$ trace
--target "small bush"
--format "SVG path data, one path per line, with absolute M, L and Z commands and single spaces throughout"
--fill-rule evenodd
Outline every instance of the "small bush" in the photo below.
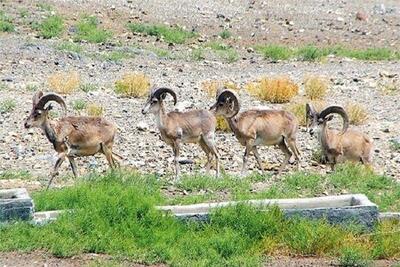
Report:
M 217 91 L 219 88 L 230 89 L 235 91 L 239 91 L 240 88 L 234 82 L 230 81 L 226 81 L 220 80 L 222 81 L 214 80 L 210 80 L 208 81 L 203 81 L 201 85 L 202 90 L 207 93 L 207 96 L 211 98 L 215 98 L 216 96 Z
M 145 24 L 139 23 L 129 23 L 127 26 L 129 30 L 130 30 L 134 33 L 142 33 L 151 36 L 155 36 L 159 38 L 163 38 L 166 42 L 170 43 L 181 44 L 185 43 L 187 40 L 197 35 L 193 32 L 187 31 L 180 27 L 170 27 L 162 25 Z
M 339 262 L 340 266 L 347 267 L 360 267 L 369 266 L 370 262 L 368 258 L 367 253 L 361 249 L 356 247 L 346 247 L 341 250 L 340 255 Z
M 72 105 L 74 110 L 80 111 L 86 108 L 87 106 L 87 104 L 85 100 L 81 99 L 76 99 L 78 100 L 73 101 L 73 104 Z
M 89 103 L 91 104 L 87 104 L 86 109 L 86 113 L 90 116 L 102 116 L 103 112 L 104 112 L 104 108 L 100 105 L 93 103 Z
M 8 113 L 14 110 L 16 106 L 16 104 L 15 100 L 11 99 L 5 99 L 0 102 L 0 113 Z
M 0 32 L 12 32 L 16 29 L 15 28 L 13 24 L 11 19 L 5 15 L 3 11 L 0 11 Z
M 191 58 L 196 61 L 200 61 L 205 59 L 204 50 L 205 49 L 199 48 L 195 49 L 194 48 L 191 52 Z
M 317 76 L 307 76 L 304 81 L 305 93 L 307 97 L 311 100 L 323 99 L 325 97 L 328 90 L 328 82 L 325 78 Z
M 395 95 L 399 93 L 400 91 L 400 80 L 392 79 L 388 80 L 379 81 L 378 86 L 384 94 L 391 95 Z
M 231 37 L 232 35 L 230 31 L 225 29 L 226 30 L 223 30 L 220 34 L 219 32 L 219 36 L 223 39 L 227 39 Z
M 304 47 L 299 49 L 297 53 L 297 57 L 302 60 L 305 61 L 315 61 L 320 59 L 325 56 L 324 51 L 314 46 L 306 46 Z
M 276 78 L 262 78 L 261 81 L 248 83 L 246 86 L 247 91 L 251 94 L 256 96 L 263 100 L 268 101 L 272 103 L 282 103 L 289 102 L 293 97 L 297 95 L 299 90 L 298 85 L 293 82 L 293 81 L 286 77 L 280 77 Z
M 56 47 L 57 49 L 62 51 L 73 52 L 78 54 L 82 52 L 82 47 L 80 45 L 70 42 L 62 42 Z
M 53 8 L 50 4 L 46 3 L 37 3 L 37 7 L 42 11 L 46 11 L 49 12 L 53 10 Z
M 86 16 L 80 20 L 77 25 L 77 30 L 76 34 L 74 38 L 75 41 L 86 41 L 92 43 L 103 43 L 107 41 L 112 35 L 112 33 L 106 30 L 98 28 L 99 22 L 96 16 Z
M 292 55 L 292 54 L 291 50 L 287 47 L 275 45 L 269 45 L 265 46 L 260 46 L 256 47 L 256 50 L 263 55 L 265 59 L 278 60 L 285 60 L 289 59 Z
M 225 119 L 221 116 L 217 116 L 216 118 L 217 120 L 216 130 L 224 132 L 230 132 L 231 130 L 228 124 Z
M 53 15 L 43 20 L 39 25 L 39 35 L 44 38 L 47 39 L 58 37 L 61 35 L 64 29 L 64 25 L 63 18 L 59 16 L 55 15 Z
M 8 90 L 8 85 L 6 83 L 2 82 L 0 82 L 0 91 L 4 91 Z
M 84 84 L 81 84 L 79 88 L 82 91 L 87 93 L 92 91 L 96 91 L 98 88 L 98 86 L 94 84 L 88 83 Z
M 31 92 L 35 92 L 39 90 L 39 86 L 36 84 L 27 84 L 26 86 L 26 90 Z
M 390 139 L 390 144 L 391 148 L 395 151 L 400 151 L 400 140 L 398 139 L 392 139 L 391 141 Z
M 80 82 L 80 78 L 78 73 L 76 72 L 58 72 L 53 74 L 48 77 L 48 84 L 51 89 L 55 92 L 61 94 L 69 94 L 79 88 Z
M 350 103 L 348 104 L 347 104 L 345 109 L 349 117 L 349 122 L 354 125 L 361 125 L 366 122 L 368 118 L 368 114 L 364 107 L 362 105 L 355 103 Z
M 123 76 L 122 79 L 116 81 L 115 84 L 115 92 L 122 95 L 130 97 L 142 97 L 147 95 L 150 87 L 150 81 L 148 77 L 144 74 L 142 73 L 128 73 Z

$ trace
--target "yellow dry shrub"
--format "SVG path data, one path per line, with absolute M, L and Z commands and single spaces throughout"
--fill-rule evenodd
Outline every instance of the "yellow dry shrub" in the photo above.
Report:
M 368 114 L 366 110 L 362 105 L 355 103 L 348 103 L 345 108 L 346 111 L 348 115 L 350 124 L 357 125 L 361 125 L 366 122 L 368 118 Z
M 123 77 L 115 82 L 115 92 L 122 95 L 129 97 L 142 97 L 147 95 L 150 87 L 150 80 L 145 74 L 141 73 L 128 73 L 124 75 L 123 76 Z
M 219 88 L 223 88 L 230 89 L 235 91 L 239 91 L 239 89 L 238 85 L 231 81 L 227 81 L 221 80 L 222 81 L 216 80 L 210 80 L 206 81 L 203 81 L 201 85 L 202 90 L 206 92 L 207 96 L 211 98 L 215 98 L 216 97 L 216 93 Z
M 86 109 L 86 113 L 90 116 L 101 116 L 103 114 L 104 110 L 104 108 L 100 105 L 95 103 L 91 103 L 87 105 Z
M 298 120 L 300 126 L 306 126 L 306 103 L 308 103 L 312 104 L 316 111 L 319 112 L 323 110 L 326 106 L 326 105 L 325 101 L 307 101 L 305 100 L 300 102 L 291 104 L 286 107 L 286 110 L 290 112 L 295 115 Z
M 219 131 L 226 132 L 230 132 L 231 130 L 228 124 L 225 119 L 221 116 L 218 116 L 216 117 L 217 121 L 216 130 Z
M 48 85 L 54 92 L 65 95 L 68 94 L 72 93 L 74 91 L 79 88 L 80 82 L 80 78 L 78 73 L 76 72 L 56 72 L 58 73 L 51 74 L 48 78 Z
M 292 98 L 298 94 L 299 87 L 290 78 L 282 76 L 283 77 L 271 78 L 263 78 L 256 82 L 251 82 L 246 85 L 246 90 L 251 94 L 263 100 L 268 101 L 272 103 L 284 103 L 289 102 Z
M 329 84 L 328 80 L 326 78 L 319 76 L 307 76 L 304 80 L 304 84 L 305 92 L 306 96 L 311 100 L 315 100 L 322 99 L 325 97 L 328 90 Z

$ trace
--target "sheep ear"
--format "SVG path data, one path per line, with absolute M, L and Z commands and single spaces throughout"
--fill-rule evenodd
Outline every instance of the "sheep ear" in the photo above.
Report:
M 332 115 L 328 115 L 325 119 L 325 121 L 330 121 L 335 117 Z

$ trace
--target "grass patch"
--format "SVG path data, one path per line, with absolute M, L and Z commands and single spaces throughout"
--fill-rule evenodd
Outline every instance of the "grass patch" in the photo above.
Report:
M 0 32 L 12 32 L 16 29 L 15 28 L 12 22 L 11 18 L 5 15 L 3 11 L 0 11 Z
M 168 50 L 163 49 L 153 46 L 148 46 L 150 47 L 146 47 L 146 50 L 153 52 L 157 57 L 162 58 L 172 59 L 174 58 Z
M 391 141 L 390 139 L 390 144 L 391 148 L 395 151 L 400 151 L 400 140 L 398 139 L 392 139 Z
M 275 60 L 273 61 L 282 60 L 295 59 L 305 61 L 318 61 L 329 55 L 334 55 L 338 57 L 346 57 L 361 60 L 396 60 L 400 58 L 400 51 L 397 51 L 386 48 L 351 49 L 339 46 L 327 47 L 322 47 L 322 48 L 311 45 L 296 48 L 277 45 L 260 45 L 255 47 L 254 49 L 266 59 Z
M 223 39 L 229 39 L 232 35 L 232 34 L 229 30 L 225 29 L 223 31 L 219 33 L 219 36 Z
M 311 75 L 311 76 L 306 77 L 304 80 L 304 85 L 306 97 L 307 97 L 311 100 L 319 100 L 323 99 L 326 95 L 328 90 L 329 84 L 327 79 L 323 77 Z
M 48 78 L 48 84 L 51 89 L 55 92 L 57 93 L 67 95 L 65 94 L 70 94 L 79 88 L 80 82 L 80 78 L 78 73 L 76 72 L 57 72 L 53 74 L 51 74 Z
M 252 82 L 248 83 L 245 87 L 248 92 L 253 95 L 263 100 L 268 101 L 272 103 L 284 103 L 289 102 L 292 98 L 298 94 L 299 87 L 290 78 L 281 76 L 283 77 L 271 78 L 263 78 L 256 82 Z
M 81 84 L 79 88 L 82 91 L 86 93 L 98 90 L 98 86 L 95 84 L 89 83 L 85 83 L 87 84 Z
M 99 28 L 100 21 L 94 16 L 85 16 L 80 20 L 76 26 L 77 30 L 74 40 L 78 42 L 85 41 L 89 42 L 90 43 L 103 43 L 107 41 L 108 39 L 112 37 L 112 33 L 106 30 Z
M 145 74 L 141 73 L 128 73 L 124 75 L 123 76 L 123 77 L 115 82 L 115 92 L 121 95 L 129 97 L 143 97 L 147 95 L 150 87 L 150 80 Z
M 90 103 L 86 105 L 85 109 L 88 116 L 102 116 L 104 112 L 104 108 L 100 105 L 95 103 Z
M 190 56 L 192 60 L 193 59 L 195 61 L 200 61 L 205 59 L 205 55 L 204 50 L 203 48 L 192 49 Z
M 177 44 L 182 44 L 192 37 L 196 36 L 195 32 L 190 32 L 182 28 L 177 26 L 171 27 L 163 25 L 150 24 L 136 23 L 129 23 L 127 26 L 128 29 L 134 33 L 140 33 L 151 36 L 155 36 L 159 38 L 162 38 L 165 42 Z
M 349 118 L 349 122 L 354 125 L 361 125 L 365 123 L 368 119 L 368 114 L 366 110 L 362 105 L 355 103 L 348 103 L 345 108 Z
M 76 99 L 78 100 L 73 101 L 72 105 L 73 109 L 77 111 L 81 111 L 85 109 L 87 106 L 87 102 L 85 100 L 81 99 Z
M 45 11 L 49 12 L 54 10 L 53 9 L 52 5 L 48 4 L 49 3 L 45 3 L 41 2 L 43 3 L 37 3 L 36 5 L 41 11 Z
M 360 262 L 364 257 L 373 259 L 384 258 L 395 258 L 400 256 L 399 235 L 400 223 L 385 223 L 378 225 L 371 234 L 365 235 L 361 232 L 330 225 L 324 221 L 310 221 L 299 219 L 286 220 L 279 209 L 272 207 L 264 212 L 259 212 L 256 208 L 243 205 L 214 210 L 209 224 L 195 223 L 184 223 L 156 210 L 153 205 L 165 203 L 166 199 L 160 193 L 161 185 L 156 176 L 124 172 L 110 172 L 103 176 L 91 175 L 73 187 L 37 192 L 33 194 L 37 210 L 73 209 L 74 212 L 64 214 L 52 223 L 39 227 L 22 222 L 0 226 L 0 251 L 29 251 L 44 250 L 58 257 L 68 257 L 85 253 L 94 253 L 122 257 L 144 264 L 167 264 L 173 266 L 261 266 L 264 260 L 263 255 L 283 255 L 340 257 L 342 263 Z M 195 177 L 187 177 L 179 183 L 181 188 L 197 190 L 203 189 L 218 190 L 228 187 L 239 189 L 258 177 L 240 179 L 226 176 L 221 179 Z M 320 181 L 316 175 L 311 179 L 306 179 L 306 183 L 302 183 L 304 176 L 295 181 L 291 180 L 291 187 L 314 187 Z M 367 177 L 362 177 L 359 182 L 363 181 Z
M 298 121 L 300 126 L 306 126 L 306 103 L 311 103 L 316 110 L 318 112 L 322 111 L 323 108 L 327 106 L 325 101 L 309 101 L 305 100 L 298 103 L 292 103 L 288 105 L 285 109 L 295 115 Z
M 0 91 L 5 91 L 9 89 L 8 85 L 4 82 L 1 82 L 0 80 Z
M 206 47 L 210 48 L 219 58 L 228 63 L 232 63 L 237 61 L 239 58 L 239 56 L 236 50 L 232 47 L 225 44 L 216 42 L 213 42 L 208 44 L 207 43 Z
M 120 62 L 125 59 L 132 58 L 135 56 L 130 52 L 126 51 L 122 51 L 114 50 L 116 51 L 104 52 L 100 53 L 99 56 L 100 59 L 103 60 L 111 61 L 116 62 Z
M 229 89 L 237 92 L 240 90 L 239 86 L 235 83 L 231 81 L 227 80 L 206 80 L 208 81 L 203 81 L 201 84 L 201 89 L 206 93 L 209 98 L 215 99 L 217 91 L 222 88 L 225 89 Z
M 0 101 L 0 113 L 9 113 L 13 111 L 15 109 L 16 105 L 16 101 L 13 99 L 9 98 Z
M 25 170 L 3 170 L 5 171 L 0 171 L 0 180 L 19 179 L 24 179 L 22 180 L 30 179 L 32 176 L 29 171 Z
M 79 54 L 83 51 L 82 47 L 78 44 L 77 44 L 70 42 L 62 42 L 56 46 L 56 49 L 61 50 L 59 51 L 71 52 Z
M 53 37 L 58 37 L 63 33 L 64 29 L 64 22 L 62 17 L 60 16 L 54 15 L 45 19 L 40 23 L 38 27 L 40 36 L 46 39 L 55 38 Z

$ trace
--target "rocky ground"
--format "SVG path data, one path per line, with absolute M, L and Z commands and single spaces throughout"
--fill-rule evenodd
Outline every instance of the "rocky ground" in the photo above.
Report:
M 273 63 L 265 60 L 247 47 L 266 42 L 280 42 L 292 45 L 314 42 L 324 44 L 323 40 L 313 39 L 316 32 L 328 40 L 325 44 L 350 44 L 362 48 L 373 46 L 399 48 L 400 7 L 396 1 L 387 0 L 377 5 L 375 1 L 363 1 L 362 7 L 343 0 L 340 4 L 332 2 L 322 4 L 317 1 L 310 1 L 298 8 L 295 1 L 285 1 L 286 4 L 270 6 L 267 2 L 251 1 L 245 5 L 240 1 L 228 1 L 224 4 L 208 1 L 199 4 L 195 1 L 172 2 L 160 12 L 153 11 L 161 4 L 157 1 L 142 2 L 138 1 L 105 1 L 95 7 L 94 13 L 107 22 L 106 26 L 120 25 L 128 20 L 151 22 L 161 21 L 193 27 L 202 35 L 191 44 L 167 47 L 170 53 L 183 54 L 205 40 L 212 39 L 224 27 L 231 27 L 240 56 L 238 61 L 230 64 L 215 60 L 194 61 L 184 57 L 164 58 L 141 48 L 140 44 L 151 44 L 162 47 L 166 46 L 152 37 L 135 36 L 122 30 L 113 40 L 122 41 L 122 48 L 130 48 L 135 45 L 135 57 L 116 62 L 88 55 L 61 51 L 56 48 L 62 41 L 41 39 L 21 22 L 15 34 L 0 34 L 0 78 L 2 82 L 1 99 L 15 99 L 16 107 L 13 111 L 0 114 L 0 171 L 13 170 L 26 170 L 36 177 L 46 178 L 56 159 L 56 153 L 39 129 L 24 130 L 23 122 L 31 108 L 32 89 L 49 90 L 47 83 L 48 76 L 57 71 L 75 71 L 79 73 L 82 82 L 97 85 L 100 89 L 87 93 L 78 91 L 66 97 L 69 114 L 78 114 L 72 108 L 72 101 L 80 99 L 101 104 L 105 109 L 105 117 L 115 121 L 119 127 L 114 151 L 123 156 L 122 165 L 145 172 L 164 174 L 173 173 L 171 149 L 161 140 L 152 115 L 143 116 L 140 111 L 146 99 L 122 98 L 114 92 L 114 82 L 127 72 L 140 71 L 150 76 L 152 85 L 170 86 L 177 92 L 179 101 L 177 109 L 208 108 L 214 102 L 201 89 L 201 82 L 212 79 L 234 81 L 242 88 L 240 95 L 243 110 L 256 106 L 280 109 L 286 106 L 262 102 L 248 95 L 243 88 L 244 84 L 262 76 L 287 75 L 300 85 L 307 74 L 323 75 L 331 80 L 331 87 L 325 102 L 332 104 L 360 103 L 365 107 L 369 115 L 368 121 L 358 128 L 369 135 L 374 141 L 374 163 L 377 170 L 400 180 L 400 153 L 391 149 L 389 140 L 400 136 L 399 113 L 399 95 L 389 95 L 382 92 L 381 82 L 399 77 L 400 61 L 367 62 L 330 57 L 324 62 L 311 63 L 294 61 Z M 243 150 L 232 134 L 219 132 L 216 139 L 226 173 L 239 173 Z M 302 154 L 301 169 L 324 173 L 326 168 L 311 162 L 311 154 L 318 143 L 301 129 L 298 134 L 298 144 Z M 196 145 L 185 145 L 181 157 L 194 159 L 195 164 L 182 166 L 183 172 L 188 173 L 200 170 L 206 159 L 202 151 Z M 78 16 L 73 11 L 92 4 L 84 1 L 50 2 L 57 11 L 73 20 Z M 106 169 L 105 160 L 100 156 L 77 160 L 82 174 L 92 169 Z M 272 169 L 284 158 L 279 150 L 272 148 L 264 148 L 260 151 L 267 167 Z M 116 50 L 121 48 L 111 43 L 102 45 L 80 44 L 84 50 L 93 53 Z M 41 12 L 34 3 L 21 1 L 21 6 L 35 10 L 29 18 L 41 17 Z M 2 4 L 7 14 L 18 14 L 19 7 L 7 1 Z M 359 21 L 354 18 L 357 11 L 364 12 L 368 19 Z M 304 17 L 304 13 L 309 10 L 316 14 L 313 20 Z M 67 163 L 63 165 L 61 175 L 71 174 Z M 249 170 L 256 170 L 255 160 L 250 158 Z M 353 27 L 365 28 L 368 34 L 353 31 Z M 167 109 L 172 110 L 174 106 L 170 102 Z M 305 39 L 299 37 L 301 27 L 301 35 L 310 37 Z M 6 181 L 2 181 L 2 187 L 8 187 Z M 179 15 L 169 16 L 174 12 Z

